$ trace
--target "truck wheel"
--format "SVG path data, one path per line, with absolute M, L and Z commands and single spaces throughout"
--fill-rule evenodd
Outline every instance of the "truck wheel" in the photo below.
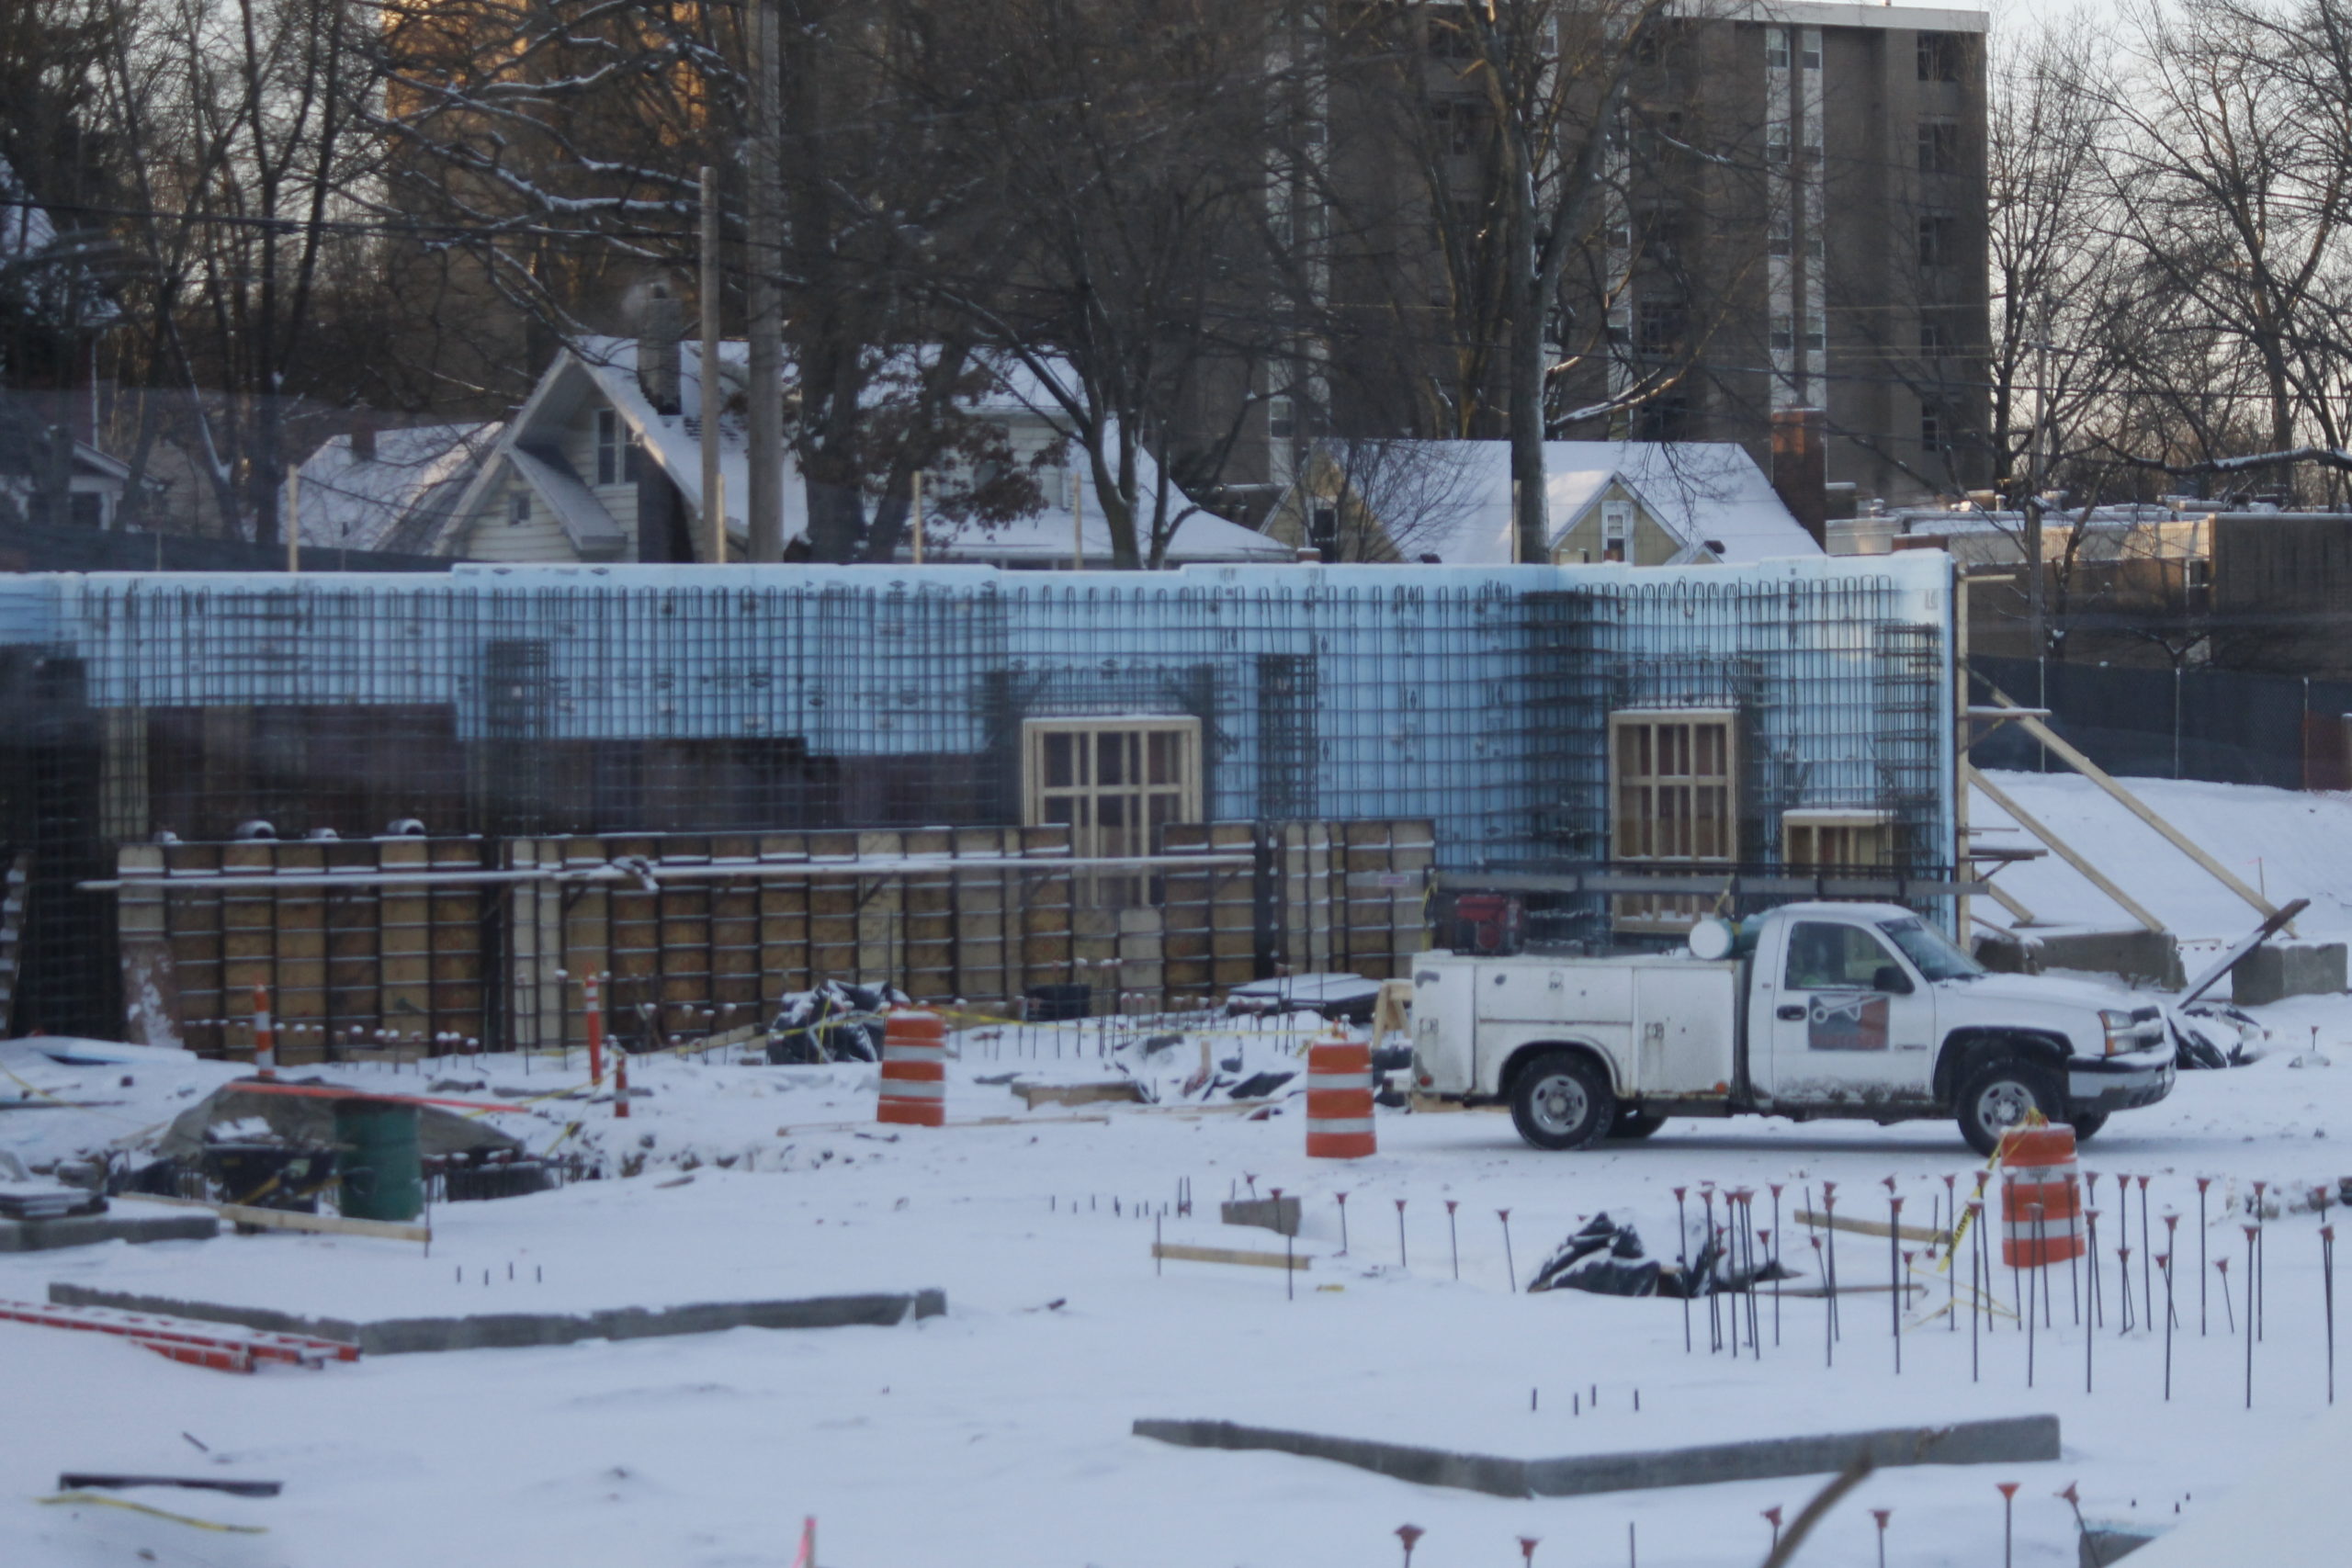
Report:
M 1609 1137 L 1631 1140 L 1645 1139 L 1660 1129 L 1666 1122 L 1666 1117 L 1629 1105 L 1620 1104 Z
M 2109 1113 L 2098 1112 L 2085 1112 L 2068 1119 L 2074 1130 L 2078 1143 L 2087 1141 L 2098 1134 L 2109 1122 Z
M 1514 1124 L 1524 1141 L 1539 1149 L 1560 1151 L 1586 1148 L 1600 1141 L 1615 1122 L 1618 1102 L 1603 1074 L 1583 1056 L 1563 1053 L 1543 1056 L 1521 1074 L 1512 1089 L 1511 1108 Z
M 2046 1120 L 2064 1121 L 2064 1097 L 2048 1070 L 2016 1056 L 1997 1056 L 1973 1070 L 1962 1082 L 1956 1100 L 1957 1120 L 1965 1141 L 1980 1155 L 1990 1156 L 1996 1150 L 2002 1133 L 2024 1122 L 2030 1111 L 2039 1111 Z

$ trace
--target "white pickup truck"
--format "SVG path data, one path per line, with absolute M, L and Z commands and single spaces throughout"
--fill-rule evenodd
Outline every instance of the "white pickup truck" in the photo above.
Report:
M 2002 1132 L 2035 1110 L 2089 1136 L 2114 1112 L 2159 1101 L 2173 1087 L 2175 1050 L 2161 1010 L 2086 980 L 1990 974 L 1911 911 L 1889 905 L 1808 903 L 1781 907 L 1741 923 L 1701 920 L 1683 953 L 1611 957 L 1481 956 L 1431 952 L 1414 960 L 1412 1084 L 1421 1095 L 1474 1103 L 1508 1102 L 1521 1137 L 1544 1150 L 1588 1148 L 1608 1136 L 1645 1137 L 1670 1116 L 1768 1115 L 1892 1122 L 1952 1115 L 1972 1147 L 1989 1155 Z

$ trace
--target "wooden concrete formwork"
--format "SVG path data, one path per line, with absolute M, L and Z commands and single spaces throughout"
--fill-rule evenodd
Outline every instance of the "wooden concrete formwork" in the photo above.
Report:
M 785 995 L 826 980 L 896 984 L 921 1000 L 1010 1012 L 1038 986 L 1088 985 L 1097 1012 L 1210 1006 L 1229 987 L 1274 973 L 1340 968 L 1386 979 L 1423 945 L 1422 904 L 1434 848 L 1429 822 L 1172 824 L 1162 837 L 1165 856 L 1221 857 L 1103 878 L 1070 867 L 1067 829 L 1052 827 L 136 845 L 121 851 L 117 893 L 130 1035 L 232 1057 L 250 1052 L 254 986 L 269 987 L 284 1064 L 469 1049 L 563 1049 L 584 1042 L 580 979 L 608 974 L 605 1004 L 613 1035 L 639 1045 L 693 1040 L 765 1022 Z

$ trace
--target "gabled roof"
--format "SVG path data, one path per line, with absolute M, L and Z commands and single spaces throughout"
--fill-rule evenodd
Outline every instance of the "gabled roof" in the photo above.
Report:
M 446 506 L 457 483 L 469 478 L 501 430 L 496 423 L 470 423 L 382 430 L 374 434 L 375 457 L 366 460 L 355 455 L 351 435 L 337 435 L 323 443 L 298 466 L 302 541 L 309 545 L 365 549 L 417 547 L 398 541 L 416 533 L 419 512 L 432 515 L 436 498 Z
M 638 342 L 634 338 L 594 337 L 560 355 L 514 420 L 501 450 L 538 444 L 571 420 L 585 399 L 615 411 L 693 513 L 702 511 L 700 431 L 705 402 L 698 342 L 681 344 L 680 414 L 661 415 L 644 395 L 637 372 Z M 926 520 L 926 559 L 1058 565 L 1070 559 L 1074 545 L 1073 513 L 1065 502 L 1011 522 L 952 524 L 935 516 Z M 1290 549 L 1248 528 L 1197 511 L 1178 525 L 1169 554 L 1174 562 L 1278 561 L 1291 559 Z M 745 541 L 749 468 L 744 423 L 739 414 L 720 413 L 721 479 L 730 538 Z M 1009 367 L 997 373 L 997 390 L 973 400 L 973 412 L 986 418 L 1055 421 L 1041 390 L 1022 370 Z M 719 345 L 714 402 L 722 408 L 740 394 L 746 377 L 748 345 L 733 340 Z M 806 491 L 787 450 L 782 531 L 787 546 L 808 531 Z M 1112 556 L 1108 529 L 1097 507 L 1088 505 L 1082 531 L 1084 553 L 1091 561 L 1107 562 Z M 1148 454 L 1139 455 L 1142 488 L 1148 493 L 1158 483 L 1158 469 Z M 477 512 L 480 479 L 456 509 L 463 516 Z M 1178 491 L 1174 503 L 1180 511 L 1194 504 Z
M 1725 443 L 1548 442 L 1544 444 L 1547 541 L 1553 548 L 1597 506 L 1612 484 L 1622 484 L 1678 542 L 1674 564 L 1700 561 L 1737 563 L 1822 554 L 1743 447 Z M 1422 461 L 1448 471 L 1444 482 L 1423 491 L 1424 512 L 1397 548 L 1408 560 L 1432 557 L 1448 565 L 1505 565 L 1514 559 L 1510 445 L 1504 440 L 1464 442 L 1366 442 L 1406 462 Z M 1344 473 L 1346 444 L 1333 444 Z
M 629 546 L 629 536 L 560 455 L 517 446 L 508 448 L 506 458 L 519 477 L 544 501 L 583 561 L 617 559 Z

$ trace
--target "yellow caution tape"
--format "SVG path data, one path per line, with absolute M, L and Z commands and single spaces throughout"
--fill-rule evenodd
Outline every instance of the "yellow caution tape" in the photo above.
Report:
M 220 1533 L 260 1534 L 268 1533 L 266 1527 L 226 1523 L 203 1519 L 165 1510 L 131 1501 L 87 1492 L 77 1491 L 40 1497 L 35 1500 L 44 1505 L 96 1506 L 117 1508 L 189 1527 Z

